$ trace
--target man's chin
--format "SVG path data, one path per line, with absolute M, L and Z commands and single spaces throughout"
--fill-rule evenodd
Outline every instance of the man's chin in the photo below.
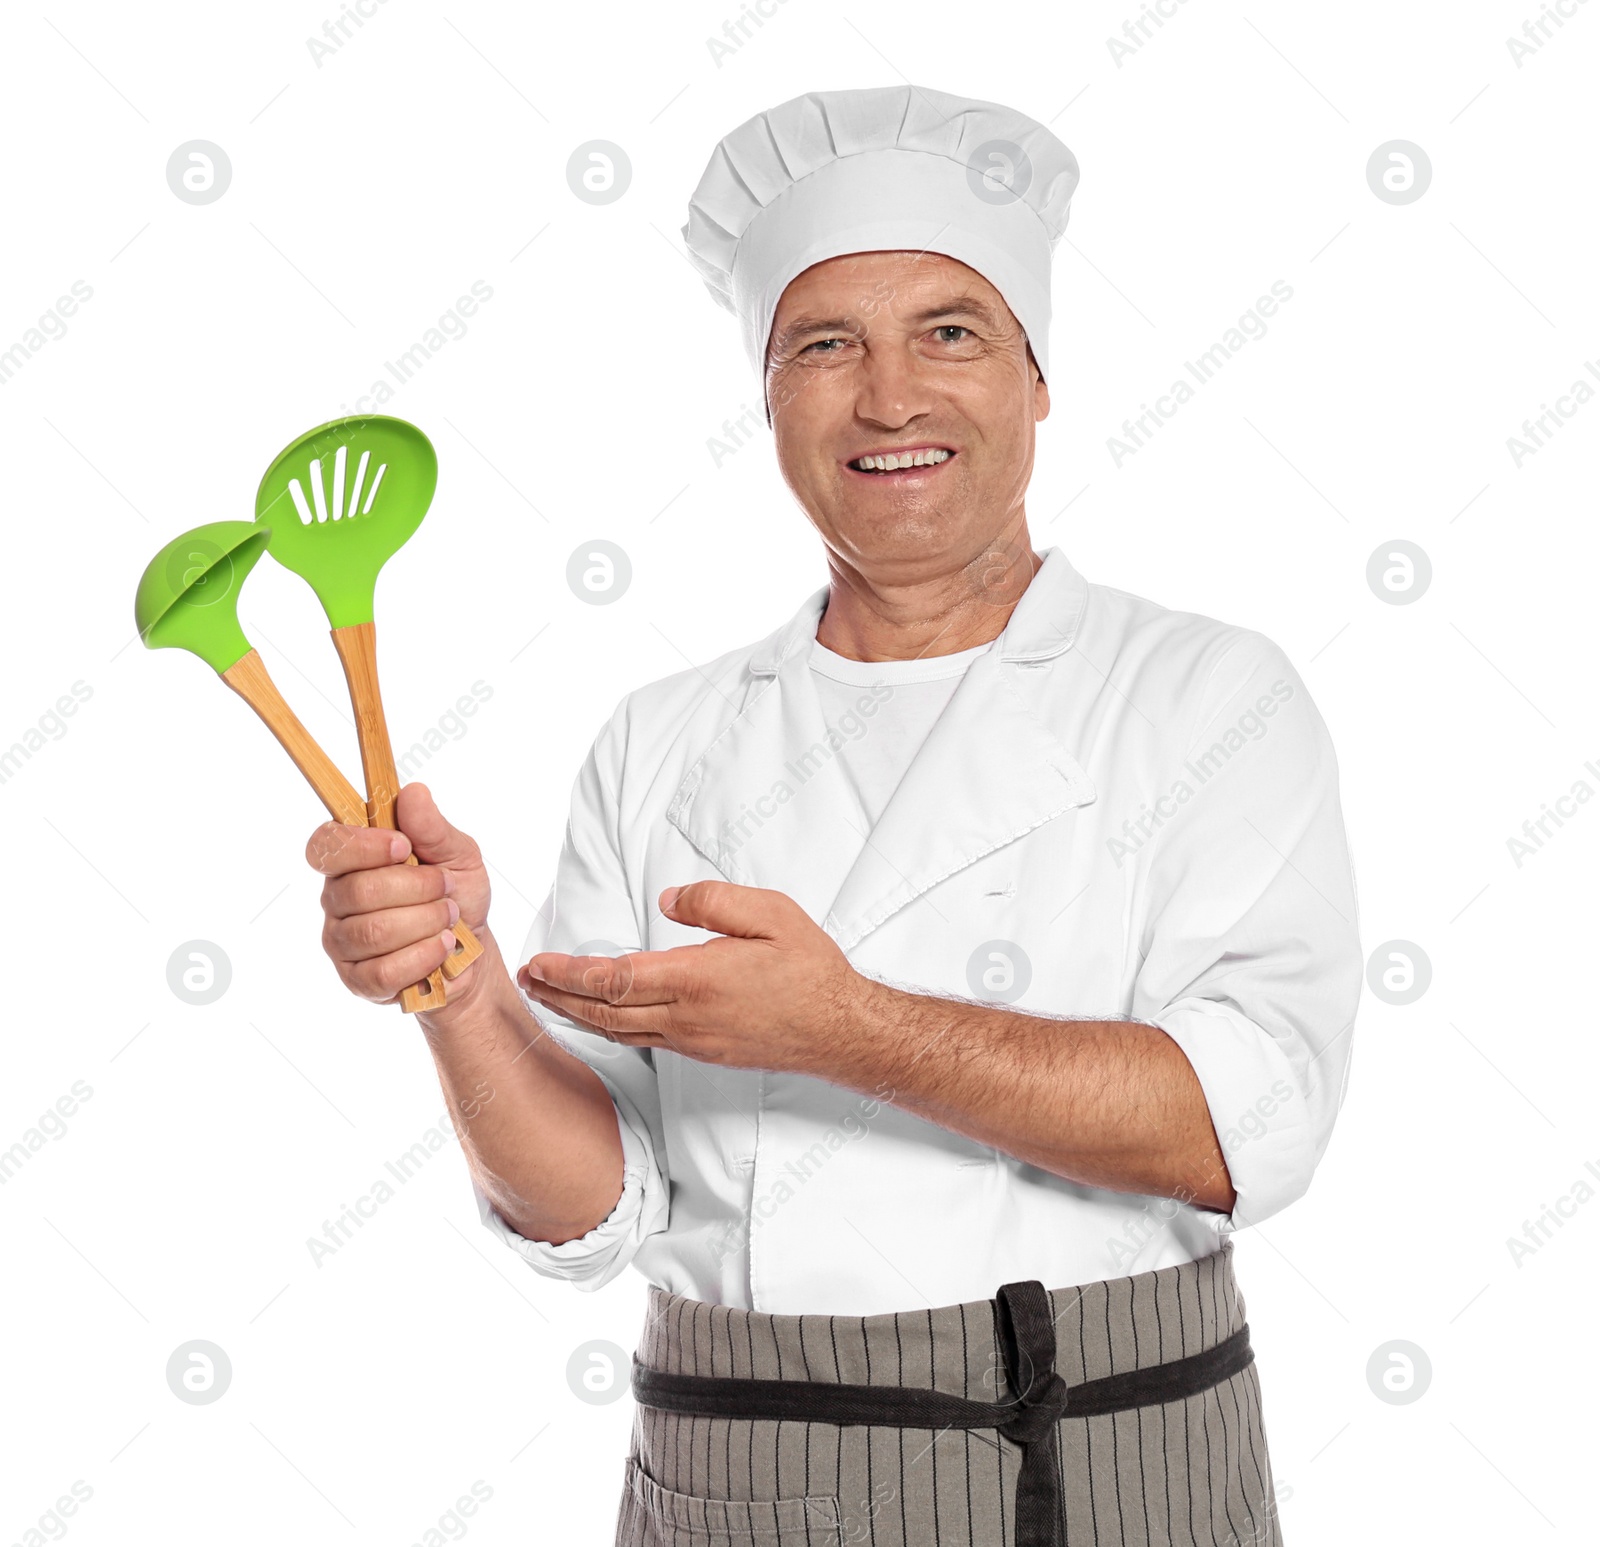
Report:
M 852 504 L 840 512 L 835 530 L 843 550 L 876 575 L 910 569 L 937 576 L 965 566 L 970 560 L 974 540 L 961 513 L 923 502 L 886 506 L 875 500 L 865 505 Z

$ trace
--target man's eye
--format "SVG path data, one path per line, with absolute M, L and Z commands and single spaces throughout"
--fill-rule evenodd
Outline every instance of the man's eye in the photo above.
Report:
M 941 325 L 934 330 L 941 335 L 953 332 L 960 333 L 968 333 L 972 331 L 961 325 Z M 958 340 L 951 338 L 943 338 L 941 342 L 957 342 Z
M 824 350 L 822 346 L 830 344 L 841 344 L 847 341 L 841 338 L 834 337 L 817 341 L 807 347 L 801 352 L 809 352 L 813 350 L 818 350 L 824 352 L 834 352 L 829 350 Z

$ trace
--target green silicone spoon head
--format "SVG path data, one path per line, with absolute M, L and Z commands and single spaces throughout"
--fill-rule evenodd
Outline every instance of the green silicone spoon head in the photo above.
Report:
M 396 417 L 367 415 L 336 419 L 300 436 L 279 454 L 261 481 L 256 500 L 257 521 L 270 527 L 269 553 L 312 585 L 333 629 L 372 621 L 376 578 L 385 561 L 409 539 L 428 510 L 437 483 L 437 459 L 432 445 L 419 429 Z
M 237 601 L 243 582 L 269 544 L 272 529 L 246 521 L 221 521 L 203 525 L 182 534 L 160 550 L 144 570 L 136 594 L 136 622 L 140 636 L 149 648 L 178 647 L 197 655 L 220 674 L 252 649 L 237 620 Z

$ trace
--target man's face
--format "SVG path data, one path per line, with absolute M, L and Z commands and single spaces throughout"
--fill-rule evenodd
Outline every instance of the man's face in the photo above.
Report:
M 1049 396 L 1028 350 L 1026 335 L 997 290 L 970 267 L 942 254 L 884 251 L 843 255 L 812 266 L 787 285 L 775 313 L 768 354 L 767 392 L 782 475 L 831 550 L 849 565 L 886 582 L 907 584 L 964 566 L 1018 530 L 1033 463 L 1035 424 L 1049 412 Z M 862 471 L 852 464 L 867 454 L 921 451 L 952 453 L 937 463 L 891 472 Z

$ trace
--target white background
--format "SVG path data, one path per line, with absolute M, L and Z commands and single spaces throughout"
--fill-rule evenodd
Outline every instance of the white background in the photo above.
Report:
M 1302 671 L 1337 745 L 1366 946 L 1412 940 L 1432 960 L 1432 986 L 1410 1006 L 1364 1000 L 1346 1107 L 1310 1195 L 1237 1242 L 1289 1547 L 1362 1541 L 1593 1541 L 1593 1288 L 1600 1209 L 1573 1188 L 1597 1164 L 1592 801 L 1518 867 L 1506 842 L 1600 761 L 1594 694 L 1595 404 L 1518 467 L 1507 441 L 1600 357 L 1594 282 L 1596 4 L 1517 67 L 1507 46 L 1532 4 L 1186 4 L 1120 67 L 1107 46 L 1135 3 L 1038 7 L 789 0 L 719 68 L 707 45 L 736 3 L 555 7 L 389 0 L 319 68 L 308 47 L 332 6 L 57 5 L 5 13 L 0 350 L 81 280 L 93 297 L 0 387 L 6 587 L 2 745 L 23 739 L 77 681 L 91 693 L 0 786 L 16 970 L 6 981 L 0 1149 L 18 1141 L 80 1079 L 93 1094 L 4 1184 L 3 1543 L 18 1541 L 77 1479 L 94 1493 L 63 1526 L 78 1543 L 415 1543 L 479 1479 L 493 1495 L 464 1525 L 475 1543 L 610 1543 L 633 1402 L 586 1405 L 568 1391 L 567 1359 L 591 1338 L 634 1348 L 647 1285 L 632 1271 L 594 1296 L 536 1277 L 480 1229 L 453 1144 L 320 1268 L 305 1243 L 444 1115 L 430 1060 L 410 1022 L 349 998 L 319 950 L 318 884 L 301 852 L 322 811 L 252 714 L 191 656 L 140 647 L 131 602 L 145 560 L 187 526 L 250 515 L 256 481 L 281 444 L 356 402 L 478 280 L 493 299 L 384 406 L 426 430 L 442 462 L 433 514 L 379 583 L 378 615 L 389 722 L 401 749 L 446 720 L 445 744 L 420 775 L 493 861 L 496 933 L 514 950 L 549 883 L 577 762 L 624 691 L 767 633 L 824 579 L 818 544 L 778 476 L 765 431 L 716 467 L 706 442 L 757 396 L 736 333 L 681 254 L 686 201 L 718 136 L 800 91 L 901 82 L 1007 102 L 1052 126 L 1081 160 L 1082 181 L 1056 261 L 1052 396 L 1028 506 L 1037 548 L 1060 544 L 1088 578 L 1267 633 Z M 310 591 L 265 560 L 244 595 L 245 629 L 312 730 L 358 775 L 342 675 Z M 1294 297 L 1146 447 L 1117 467 L 1107 441 L 1280 279 Z M 635 579 L 614 605 L 586 606 L 565 585 L 567 556 L 594 537 L 622 545 Z M 184 1405 L 166 1387 L 168 1355 L 197 1337 L 227 1350 L 233 1383 L 215 1405 Z M 623 146 L 634 178 L 622 199 L 596 208 L 568 191 L 567 157 L 591 138 Z M 167 158 L 192 138 L 220 144 L 233 164 L 225 196 L 194 207 L 168 189 Z M 1434 173 L 1424 198 L 1392 206 L 1368 188 L 1368 157 L 1397 137 L 1423 147 Z M 1433 584 L 1408 606 L 1385 603 L 1366 584 L 1368 556 L 1397 538 L 1426 550 Z M 202 1008 L 168 989 L 168 957 L 195 938 L 227 953 L 231 988 Z M 1407 1406 L 1372 1394 L 1368 1358 L 1396 1338 L 1427 1352 L 1432 1385 Z M 1506 1239 L 1565 1195 L 1572 1216 L 1518 1266 Z M 456 739 L 447 716 L 476 682 L 492 693 Z

